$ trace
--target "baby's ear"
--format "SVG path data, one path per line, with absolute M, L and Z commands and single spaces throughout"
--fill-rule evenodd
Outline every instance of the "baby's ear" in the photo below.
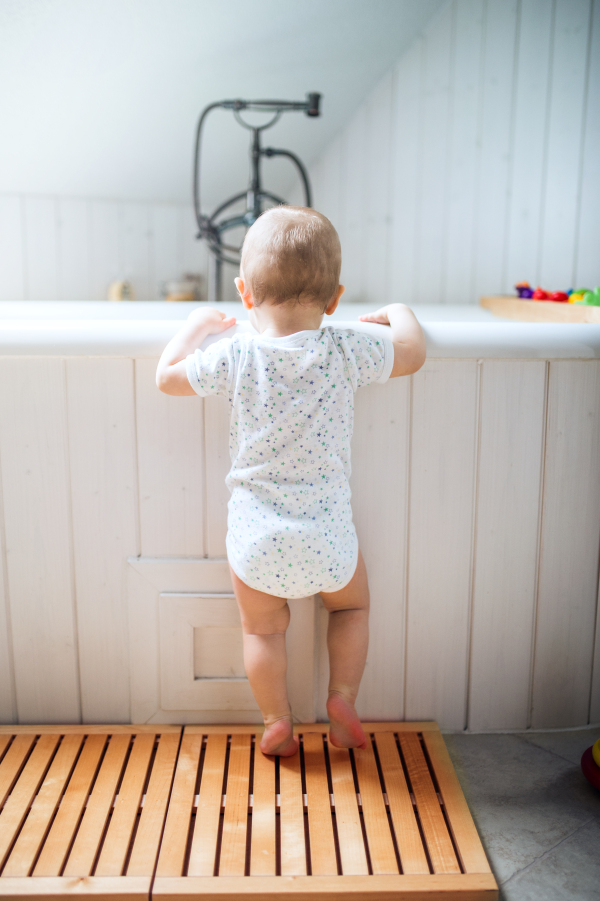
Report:
M 240 276 L 234 279 L 235 285 L 243 304 L 246 309 L 251 309 L 253 306 L 253 302 L 251 294 L 248 288 L 247 289 L 243 280 Z

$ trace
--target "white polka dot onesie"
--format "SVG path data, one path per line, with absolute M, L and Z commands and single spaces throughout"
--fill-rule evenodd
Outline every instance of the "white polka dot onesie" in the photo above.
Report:
M 347 328 L 324 327 L 281 337 L 265 337 L 256 333 L 241 332 L 186 357 L 188 381 L 199 396 L 218 394 L 227 396 L 231 406 L 230 451 L 232 466 L 226 480 L 231 496 L 228 507 L 227 557 L 234 571 L 247 586 L 281 597 L 295 598 L 342 589 L 354 575 L 358 549 L 350 502 L 350 443 L 353 427 L 354 393 L 358 387 L 388 380 L 394 360 L 392 340 Z

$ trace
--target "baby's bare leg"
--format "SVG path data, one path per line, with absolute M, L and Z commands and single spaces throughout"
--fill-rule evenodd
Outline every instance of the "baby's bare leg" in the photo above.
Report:
M 298 750 L 298 740 L 293 738 L 291 710 L 288 702 L 286 681 L 287 663 L 285 635 L 290 619 L 290 613 L 286 599 L 270 595 L 251 588 L 241 581 L 230 567 L 234 589 L 242 620 L 245 668 L 252 690 L 265 722 L 265 729 L 260 747 L 263 753 L 284 756 L 292 756 Z
M 369 591 L 366 570 L 362 556 L 359 550 L 357 567 L 353 577 L 346 587 L 337 592 L 329 593 L 321 592 L 321 597 L 330 615 L 327 638 L 330 668 L 329 693 L 327 707 L 330 723 L 330 741 L 337 747 L 366 747 L 366 738 L 354 707 L 355 702 L 366 661 L 368 642 Z

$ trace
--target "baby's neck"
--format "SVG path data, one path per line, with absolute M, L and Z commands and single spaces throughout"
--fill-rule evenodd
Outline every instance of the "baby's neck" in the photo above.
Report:
M 283 337 L 302 331 L 320 329 L 324 313 L 317 307 L 296 305 L 291 307 L 287 304 L 276 305 L 264 302 L 258 307 L 254 307 L 251 312 L 250 319 L 255 329 L 261 334 L 267 337 Z

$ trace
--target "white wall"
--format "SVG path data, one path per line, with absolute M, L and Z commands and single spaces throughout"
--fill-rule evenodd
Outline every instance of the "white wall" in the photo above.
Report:
M 556 290 L 600 283 L 600 0 L 450 0 L 380 83 L 311 169 L 316 206 L 332 219 L 340 233 L 344 255 L 343 274 L 348 300 L 465 303 L 476 303 L 481 294 L 511 292 L 515 282 L 524 279 Z
M 33 195 L 0 194 L 0 300 L 106 300 L 108 284 L 117 279 L 126 279 L 132 282 L 138 300 L 160 300 L 160 284 L 167 280 L 180 278 L 185 272 L 207 275 L 206 246 L 195 240 L 195 226 L 192 210 L 189 205 Z

